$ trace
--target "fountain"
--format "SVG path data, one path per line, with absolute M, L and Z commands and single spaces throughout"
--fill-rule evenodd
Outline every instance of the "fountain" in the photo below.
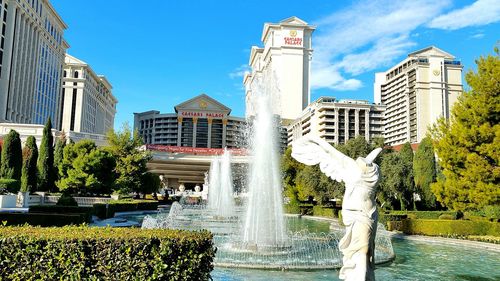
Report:
M 249 196 L 243 231 L 242 240 L 243 244 L 256 250 L 267 248 L 285 247 L 288 243 L 286 231 L 284 222 L 281 178 L 279 168 L 279 158 L 276 131 L 276 123 L 272 113 L 271 100 L 270 96 L 261 92 L 256 101 L 256 107 L 259 111 L 253 122 L 253 134 L 251 142 L 251 148 L 253 160 L 250 167 L 249 180 Z
M 174 228 L 193 230 L 206 229 L 214 233 L 214 242 L 218 249 L 214 264 L 221 267 L 280 269 L 298 269 L 303 270 L 340 268 L 342 264 L 342 256 L 338 247 L 340 238 L 343 234 L 343 230 L 336 222 L 331 222 L 330 228 L 334 231 L 312 232 L 306 230 L 294 231 L 288 229 L 289 224 L 308 220 L 284 215 L 282 195 L 282 179 L 280 175 L 277 128 L 279 118 L 272 114 L 272 105 L 276 96 L 271 93 L 275 90 L 268 85 L 276 85 L 271 80 L 259 83 L 252 91 L 254 106 L 257 110 L 257 114 L 253 119 L 251 130 L 250 156 L 251 161 L 248 174 L 248 196 L 244 206 L 233 207 L 226 205 L 232 203 L 232 191 L 230 175 L 230 153 L 213 159 L 210 167 L 208 203 L 206 207 L 187 205 L 180 210 L 176 208 L 176 214 L 171 216 L 158 215 L 156 220 L 175 220 L 167 224 Z M 375 259 L 376 263 L 386 262 L 395 258 L 389 236 L 379 224 L 376 239 Z M 147 225 L 167 225 L 160 222 L 153 223 L 149 217 Z M 231 194 L 231 200 L 226 198 Z
M 234 201 L 233 192 L 234 194 L 231 166 L 231 154 L 229 150 L 225 149 L 223 155 L 220 157 L 214 157 L 211 163 L 209 176 L 210 180 L 209 184 L 208 207 L 216 217 L 230 217 L 234 215 Z

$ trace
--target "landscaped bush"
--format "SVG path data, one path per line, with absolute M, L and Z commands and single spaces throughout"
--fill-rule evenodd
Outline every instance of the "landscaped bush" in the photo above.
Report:
M 390 230 L 387 224 L 389 222 L 397 221 L 401 221 L 408 218 L 408 216 L 407 214 L 403 214 L 395 213 L 397 214 L 392 213 L 388 214 L 384 213 L 380 213 L 379 216 L 378 221 L 385 226 Z
M 55 228 L 13 227 L 0 227 L 0 279 L 7 280 L 208 280 L 213 267 L 212 263 L 215 253 L 211 235 L 208 231 L 194 232 L 160 229 L 106 228 L 73 227 Z
M 448 214 L 443 214 L 439 216 L 438 219 L 443 220 L 453 220 L 456 218 L 452 215 Z
M 472 235 L 478 235 L 485 236 L 483 235 L 500 236 L 500 224 L 495 222 L 481 221 L 453 220 L 415 220 L 407 219 L 402 221 L 399 227 L 395 222 L 389 222 L 388 224 L 392 230 L 399 230 L 407 234 L 453 237 L 460 237 Z
M 5 192 L 16 193 L 20 190 L 21 184 L 21 182 L 17 180 L 13 179 L 8 179 L 0 178 L 0 190 L 4 190 Z
M 285 213 L 292 214 L 300 214 L 300 207 L 298 202 L 296 201 L 290 201 L 289 203 L 284 205 Z
M 141 210 L 158 210 L 158 201 L 140 200 L 127 199 L 125 200 L 112 200 L 105 204 L 104 203 L 94 204 L 94 214 L 102 219 L 108 218 L 112 218 L 116 212 L 140 211 Z
M 338 209 L 333 208 L 329 208 L 317 205 L 313 207 L 313 215 L 316 216 L 332 218 L 338 218 Z
M 490 218 L 488 219 L 496 220 L 500 219 L 500 206 L 496 205 L 487 205 L 489 206 L 485 206 L 483 210 L 484 210 L 485 217 Z
M 78 225 L 85 223 L 88 221 L 86 214 L 75 213 L 71 214 L 65 214 L 43 213 L 0 213 L 0 222 L 5 223 L 10 226 L 13 225 L 21 225 L 28 224 L 34 226 L 53 226 Z
M 77 207 L 78 205 L 77 201 L 70 195 L 63 193 L 61 197 L 58 200 L 56 204 L 58 206 L 75 206 Z
M 93 208 L 91 207 L 80 207 L 68 206 L 40 205 L 36 205 L 34 206 L 30 206 L 29 209 L 29 213 L 45 213 L 68 214 L 84 214 L 85 216 L 85 222 L 90 223 L 92 218 Z
M 438 219 L 441 215 L 445 214 L 450 215 L 455 219 L 461 218 L 458 212 L 454 211 L 391 211 L 390 214 L 392 215 L 403 214 L 408 216 L 408 218 L 417 219 Z

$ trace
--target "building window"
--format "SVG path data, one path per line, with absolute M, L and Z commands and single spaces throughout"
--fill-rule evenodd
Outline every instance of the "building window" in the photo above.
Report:
M 79 78 L 79 75 L 78 71 L 75 71 L 74 74 L 74 78 Z
M 65 71 L 63 71 L 63 77 L 67 77 L 67 72 Z

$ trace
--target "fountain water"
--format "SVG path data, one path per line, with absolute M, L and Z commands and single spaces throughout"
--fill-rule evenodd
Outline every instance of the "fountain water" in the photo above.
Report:
M 220 192 L 220 159 L 218 156 L 214 157 L 213 157 L 211 162 L 209 174 L 208 195 L 208 203 L 207 207 L 213 210 L 217 209 L 219 200 Z
M 245 219 L 242 241 L 247 246 L 256 250 L 267 248 L 283 247 L 287 245 L 287 237 L 283 213 L 282 189 L 281 178 L 279 168 L 279 157 L 276 131 L 277 123 L 277 119 L 273 115 L 271 99 L 270 95 L 264 91 L 254 91 L 257 113 L 254 119 L 252 128 L 253 134 L 251 141 L 251 149 L 253 160 L 251 164 L 249 176 L 249 197 Z
M 234 206 L 235 208 L 233 193 L 234 193 L 231 166 L 231 154 L 229 150 L 225 149 L 222 157 L 214 157 L 211 164 L 210 173 L 209 193 L 208 202 L 208 208 L 213 211 L 214 216 L 219 217 L 229 217 L 234 216 Z
M 230 217 L 220 219 L 212 214 L 220 205 L 222 196 L 226 196 L 230 193 L 222 190 L 222 181 L 230 182 L 228 175 L 220 169 L 229 171 L 230 157 L 223 161 L 218 158 L 213 158 L 210 170 L 208 206 L 184 206 L 179 215 L 164 218 L 159 216 L 157 220 L 172 219 L 177 223 L 170 223 L 171 227 L 192 230 L 207 229 L 214 234 L 214 242 L 218 249 L 214 262 L 216 266 L 279 269 L 315 269 L 338 268 L 342 266 L 342 258 L 338 248 L 338 242 L 344 231 L 337 223 L 331 222 L 332 231 L 325 233 L 312 233 L 308 231 L 288 232 L 286 224 L 299 219 L 284 216 L 283 208 L 281 175 L 279 170 L 278 135 L 278 118 L 272 115 L 272 104 L 276 102 L 273 88 L 267 86 L 277 84 L 272 81 L 265 81 L 265 83 L 257 83 L 257 87 L 252 88 L 254 107 L 257 111 L 251 130 L 251 160 L 247 183 L 248 199 L 245 207 L 236 207 L 224 214 L 231 213 Z M 387 262 L 395 257 L 390 240 L 383 227 L 379 225 L 376 238 L 375 263 Z M 225 190 L 233 190 L 225 186 Z M 160 221 L 155 225 L 162 225 Z

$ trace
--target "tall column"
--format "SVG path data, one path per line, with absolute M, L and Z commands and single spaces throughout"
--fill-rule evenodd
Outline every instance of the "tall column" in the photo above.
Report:
M 370 109 L 366 109 L 368 110 L 365 110 L 365 139 L 368 143 L 370 140 L 370 122 L 369 115 Z
M 355 136 L 356 138 L 359 134 L 359 111 L 360 111 L 359 109 L 355 109 Z
M 335 144 L 339 145 L 339 139 L 340 135 L 339 128 L 339 109 L 337 108 L 334 109 L 335 131 Z
M 207 118 L 208 128 L 208 134 L 207 147 L 210 148 L 211 148 L 211 143 L 212 127 L 212 118 L 210 117 Z
M 344 143 L 348 143 L 347 142 L 349 139 L 349 109 L 347 108 L 344 109 L 345 121 L 344 119 L 345 126 L 344 133 L 345 135 L 344 139 Z
M 222 121 L 223 125 L 222 140 L 222 148 L 225 148 L 226 146 L 226 141 L 227 125 L 227 120 L 225 117 Z
M 177 146 L 181 146 L 182 127 L 182 124 L 183 118 L 184 117 L 180 116 L 177 118 L 178 122 L 177 137 Z
M 193 130 L 192 147 L 196 147 L 196 141 L 197 131 L 196 133 L 197 129 L 197 123 L 198 117 L 193 117 Z

